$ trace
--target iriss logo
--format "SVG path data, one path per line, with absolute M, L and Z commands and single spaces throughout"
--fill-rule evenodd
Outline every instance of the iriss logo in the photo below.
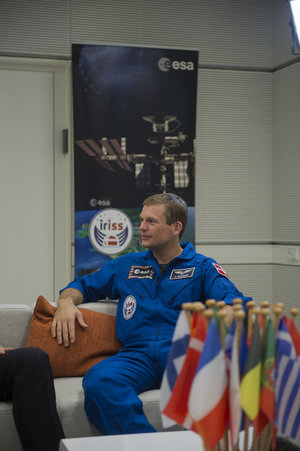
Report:
M 88 237 L 91 243 L 96 250 L 103 254 L 108 255 L 116 254 L 122 251 L 128 247 L 132 238 L 132 224 L 128 216 L 120 210 L 114 209 L 104 209 L 97 213 L 92 219 L 89 225 Z
M 166 72 L 170 70 L 170 69 L 177 70 L 186 70 L 190 71 L 194 70 L 194 63 L 191 61 L 177 61 L 175 60 L 173 61 L 166 57 L 161 57 L 158 62 L 158 66 L 161 71 Z

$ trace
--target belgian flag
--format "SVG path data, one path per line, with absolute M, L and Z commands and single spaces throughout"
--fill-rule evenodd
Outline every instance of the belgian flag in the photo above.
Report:
M 248 350 L 244 373 L 240 387 L 240 402 L 242 408 L 250 419 L 253 420 L 257 417 L 259 410 L 261 375 L 261 341 L 258 321 L 255 321 L 253 329 L 253 334 L 250 346 Z

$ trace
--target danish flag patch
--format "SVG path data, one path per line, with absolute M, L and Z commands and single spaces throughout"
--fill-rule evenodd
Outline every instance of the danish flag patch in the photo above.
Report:
M 228 278 L 229 280 L 229 276 L 228 275 L 222 267 L 222 266 L 219 265 L 215 263 L 213 263 L 213 265 L 219 274 L 220 274 Z

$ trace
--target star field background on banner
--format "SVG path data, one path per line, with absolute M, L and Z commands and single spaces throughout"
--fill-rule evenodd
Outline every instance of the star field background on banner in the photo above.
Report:
M 198 51 L 155 48 L 100 45 L 72 45 L 74 119 L 75 253 L 75 276 L 80 276 L 101 267 L 107 261 L 125 253 L 143 250 L 139 237 L 139 218 L 142 201 L 151 194 L 165 192 L 174 192 L 185 200 L 189 208 L 189 222 L 183 240 L 194 242 L 195 158 L 196 102 Z

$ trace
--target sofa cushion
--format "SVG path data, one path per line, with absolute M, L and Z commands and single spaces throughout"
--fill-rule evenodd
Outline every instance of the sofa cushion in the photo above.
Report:
M 77 437 L 84 437 L 100 435 L 99 431 L 89 422 L 84 409 L 84 394 L 82 386 L 82 377 L 63 377 L 59 378 L 55 378 L 54 382 L 56 394 L 56 400 L 57 408 L 64 431 L 66 437 L 74 438 Z
M 1 450 L 22 451 L 23 449 L 16 428 L 13 415 L 12 408 L 12 402 L 0 402 L 0 446 Z
M 84 410 L 84 393 L 82 387 L 82 377 L 72 378 L 65 377 L 67 378 L 57 378 L 54 380 L 58 412 L 63 426 L 66 437 L 84 437 L 100 435 L 99 431 L 89 422 Z M 149 421 L 157 431 L 163 431 L 159 406 L 159 402 L 160 392 L 158 388 L 141 393 L 139 396 L 143 404 L 144 412 Z M 176 425 L 168 430 L 180 430 L 184 429 L 180 425 Z
M 43 296 L 39 296 L 34 309 L 30 324 L 29 334 L 26 347 L 38 347 L 44 350 L 48 354 L 54 377 L 83 376 L 88 370 L 92 366 L 107 357 L 116 353 L 120 348 L 120 344 L 117 338 L 115 330 L 115 317 L 110 315 L 81 308 L 79 308 L 88 327 L 83 329 L 76 321 L 75 328 L 76 342 L 67 347 L 62 345 L 58 345 L 56 339 L 52 338 L 50 328 L 56 308 L 47 301 Z

